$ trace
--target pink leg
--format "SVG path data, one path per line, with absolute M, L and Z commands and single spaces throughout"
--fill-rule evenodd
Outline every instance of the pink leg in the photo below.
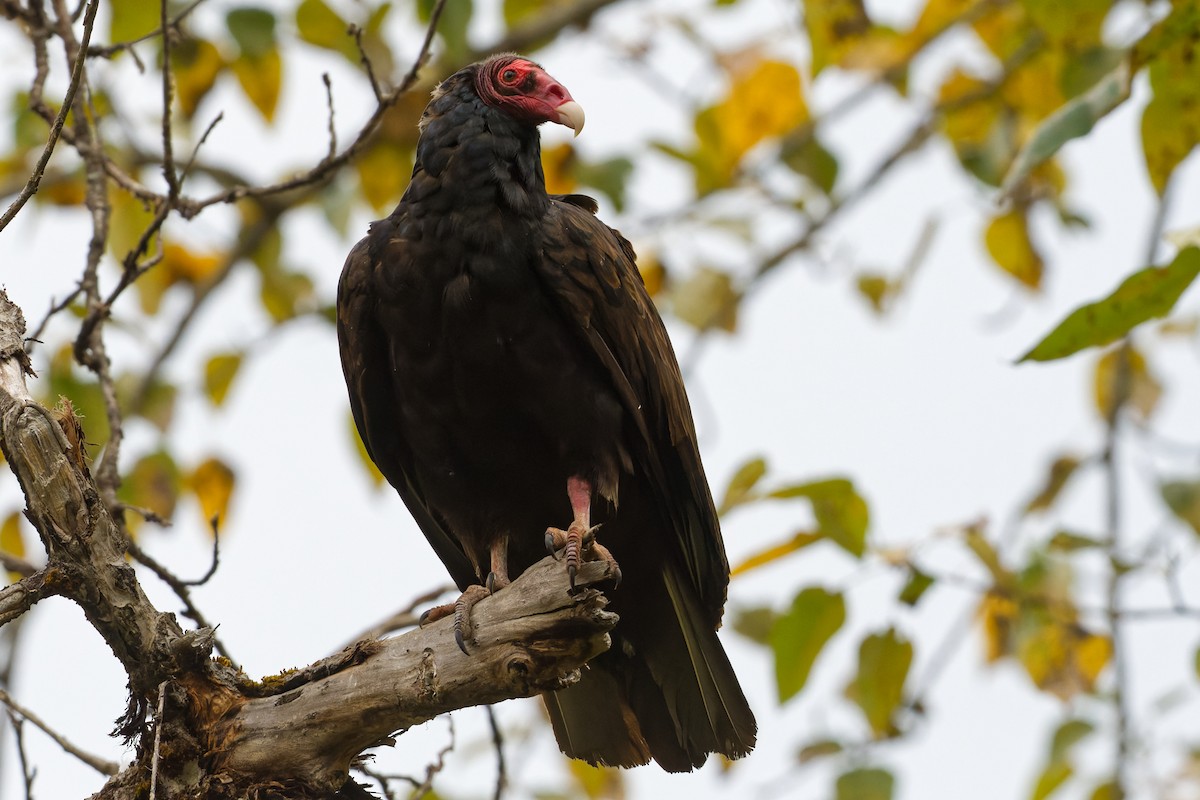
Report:
M 566 531 L 552 527 L 546 530 L 547 549 L 553 553 L 561 548 L 565 549 L 564 555 L 571 589 L 575 587 L 575 577 L 581 560 L 603 560 L 608 562 L 617 582 L 620 580 L 620 570 L 610 552 L 595 541 L 595 533 L 599 526 L 590 526 L 591 487 L 587 480 L 572 475 L 567 482 L 567 490 L 573 513 L 573 520 Z

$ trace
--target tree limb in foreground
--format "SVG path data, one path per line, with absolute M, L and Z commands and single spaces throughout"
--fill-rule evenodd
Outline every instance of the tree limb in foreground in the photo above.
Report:
M 0 290 L 0 413 L 3 449 L 25 492 L 27 515 L 38 529 L 48 553 L 47 568 L 0 592 L 0 606 L 11 610 L 0 623 L 17 617 L 42 595 L 59 594 L 76 601 L 122 662 L 130 679 L 131 702 L 121 730 L 137 742 L 136 760 L 94 796 L 100 800 L 144 799 L 154 762 L 158 797 L 323 797 L 348 786 L 350 762 L 368 747 L 392 742 L 393 735 L 447 711 L 541 693 L 571 684 L 587 661 L 608 649 L 616 615 L 604 610 L 607 600 L 593 585 L 607 579 L 605 563 L 587 563 L 575 578 L 580 591 L 570 593 L 565 567 L 549 555 L 500 592 L 473 607 L 466 656 L 454 642 L 452 617 L 388 640 L 363 640 L 308 668 L 254 682 L 226 660 L 212 658 L 212 630 L 183 631 L 172 615 L 158 611 L 143 594 L 134 569 L 126 562 L 119 534 L 72 439 L 50 412 L 35 402 L 24 384 L 30 368 L 21 344 L 25 325 L 20 311 Z M 146 710 L 155 706 L 163 710 L 147 721 Z

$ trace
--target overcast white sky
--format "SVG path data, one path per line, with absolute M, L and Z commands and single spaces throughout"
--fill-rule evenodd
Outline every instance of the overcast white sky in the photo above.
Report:
M 979 241 L 992 198 L 962 179 L 948 147 L 934 144 L 822 235 L 817 252 L 780 271 L 743 307 L 738 334 L 713 338 L 689 379 L 706 465 L 716 493 L 749 455 L 766 454 L 779 481 L 849 474 L 870 501 L 874 542 L 900 546 L 985 516 L 998 530 L 1034 489 L 1055 453 L 1098 450 L 1101 431 L 1090 405 L 1092 353 L 1048 365 L 1014 365 L 1013 360 L 1077 304 L 1106 294 L 1142 262 L 1154 199 L 1136 148 L 1144 85 L 1132 101 L 1065 151 L 1073 201 L 1094 223 L 1090 232 L 1065 235 L 1047 218 L 1037 221 L 1050 266 L 1045 295 L 1029 302 L 988 264 Z M 236 465 L 238 485 L 217 577 L 194 596 L 248 672 L 255 676 L 318 659 L 400 604 L 443 581 L 445 572 L 392 492 L 370 492 L 347 434 L 346 399 L 331 326 L 305 321 L 259 343 L 222 412 L 210 412 L 199 388 L 201 357 L 241 345 L 265 331 L 254 276 L 242 269 L 207 307 L 171 368 L 189 392 L 180 404 L 171 445 L 185 464 L 216 453 Z M 729 631 L 723 636 L 760 721 L 760 747 L 726 776 L 712 765 L 691 776 L 668 776 L 652 766 L 631 773 L 632 797 L 822 797 L 832 794 L 832 765 L 794 769 L 796 747 L 822 735 L 862 736 L 861 723 L 841 696 L 861 634 L 893 624 L 917 642 L 912 677 L 921 678 L 936 646 L 977 601 L 959 588 L 936 586 L 914 611 L 893 607 L 901 577 L 879 565 L 865 569 L 822 545 L 733 582 L 729 608 L 786 604 L 801 587 L 817 584 L 849 590 L 849 623 L 818 661 L 805 694 L 779 709 L 768 655 Z M 985 670 L 974 632 L 938 679 L 918 735 L 874 750 L 866 758 L 896 771 L 899 798 L 1014 798 L 1028 795 L 1053 725 L 1071 709 L 1035 691 L 1014 664 Z M 18 698 L 83 747 L 116 759 L 121 748 L 106 735 L 123 709 L 124 675 L 76 607 L 50 599 L 29 614 L 17 687 Z M 208 144 L 208 154 L 256 166 L 262 178 L 316 159 L 325 151 L 322 70 L 333 72 L 340 129 L 348 136 L 369 112 L 370 95 L 340 59 L 313 56 L 287 74 L 278 135 L 267 131 L 229 86 L 205 107 L 227 113 Z M 683 141 L 688 129 L 684 115 L 593 39 L 574 36 L 537 56 L 587 110 L 589 126 L 577 144 L 588 156 L 620 153 L 651 135 Z M 88 233 L 83 217 L 28 209 L 0 238 L 0 282 L 33 320 L 78 276 Z M 1196 625 L 1145 625 L 1132 631 L 1134 709 L 1142 720 L 1162 693 L 1190 681 Z M 843 159 L 842 186 L 853 186 L 915 121 L 911 111 L 884 93 L 824 131 L 824 139 Z M 533 700 L 502 705 L 512 777 L 524 790 L 551 789 L 563 770 L 548 730 L 527 725 L 542 712 Z M 310 273 L 324 298 L 331 298 L 345 253 L 369 220 L 361 214 L 346 241 L 336 241 L 315 214 L 303 211 L 286 230 L 285 261 Z M 1180 343 L 1154 348 L 1154 364 L 1171 382 L 1156 421 L 1175 440 L 1198 443 L 1196 347 Z M 897 270 L 931 217 L 940 223 L 930 258 L 894 314 L 880 322 L 853 293 L 853 269 Z M 778 30 L 778 54 L 802 63 L 792 2 L 745 0 L 704 31 L 726 47 Z M 490 797 L 494 763 L 480 710 L 456 713 L 459 748 L 438 785 L 450 797 Z M 791 534 L 805 522 L 801 508 L 783 505 L 738 511 L 724 525 L 732 562 Z M 30 729 L 38 798 L 80 797 L 100 788 L 100 778 Z M 183 508 L 175 529 L 145 534 L 146 548 L 187 577 L 204 572 L 209 548 L 193 509 Z M 635 174 L 627 220 L 678 205 L 689 179 L 664 159 L 652 158 Z M 446 738 L 446 723 L 439 719 L 407 734 L 378 762 L 386 769 L 418 773 Z M 1162 522 L 1164 512 L 1149 502 L 1146 457 L 1125 470 L 1133 490 L 1126 522 L 1134 540 Z M 1168 229 L 1200 224 L 1200 170 L 1193 159 L 1179 174 Z M 719 88 L 693 72 L 683 43 L 658 36 L 658 68 L 700 94 Z M 957 37 L 916 65 L 914 93 L 929 94 L 948 63 L 970 51 L 969 37 Z M 1066 498 L 1067 518 L 1084 531 L 1102 525 L 1097 481 L 1084 480 Z M 647 23 L 642 6 L 602 13 L 594 29 L 619 38 Z M 0 82 L 26 79 L 29 54 L 0 33 Z M 219 211 L 186 228 L 188 241 L 200 244 L 227 231 Z M 928 549 L 930 563 L 970 573 L 973 565 L 944 542 Z M 1085 745 L 1088 791 L 1105 772 L 1106 744 Z M 854 86 L 823 79 L 809 105 L 825 109 Z M 124 454 L 127 463 L 156 440 L 149 429 L 135 426 Z M 1197 710 L 1193 690 L 1187 706 L 1164 719 L 1165 730 L 1184 731 Z M 20 506 L 15 479 L 0 475 L 0 515 Z M 1162 603 L 1158 585 L 1136 581 L 1129 600 Z M 178 607 L 170 593 L 147 574 L 145 587 L 164 610 Z M 115 346 L 136 364 L 152 352 L 118 335 Z M 867 3 L 901 20 L 914 2 Z M 219 24 L 216 2 L 197 13 L 197 26 Z M 672 323 L 679 353 L 689 352 L 691 332 Z M 8 769 L 0 797 L 18 797 L 19 785 Z M 1084 702 L 1075 709 L 1105 723 L 1105 708 Z M 1169 742 L 1152 741 L 1156 762 L 1170 763 Z M 706 3 L 672 0 L 655 7 L 692 10 Z M 1196 313 L 1200 298 L 1193 287 L 1179 307 Z M 153 93 L 145 81 L 128 77 L 128 91 Z M 1185 565 L 1185 586 L 1199 578 L 1193 558 Z M 782 227 L 765 235 L 784 242 L 797 233 Z M 3 759 L 12 764 L 12 736 L 4 736 Z M 1081 784 L 1060 796 L 1087 796 Z

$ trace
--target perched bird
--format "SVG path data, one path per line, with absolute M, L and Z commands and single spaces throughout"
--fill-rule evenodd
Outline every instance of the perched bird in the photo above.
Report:
M 371 457 L 402 498 L 464 595 L 435 614 L 458 611 L 458 635 L 470 632 L 461 618 L 474 600 L 502 587 L 553 547 L 567 547 L 569 571 L 581 557 L 607 559 L 620 583 L 606 594 L 619 618 L 610 650 L 593 659 L 578 683 L 544 697 L 559 745 L 568 756 L 611 766 L 634 766 L 654 760 L 668 771 L 690 771 L 715 752 L 735 759 L 753 749 L 757 725 L 717 635 L 730 576 L 718 521 L 701 463 L 689 403 L 668 335 L 643 285 L 630 243 L 595 217 L 596 202 L 581 195 L 549 196 L 545 188 L 538 125 L 549 121 L 581 130 L 585 114 L 566 88 L 526 58 L 506 53 L 466 67 L 440 83 L 422 117 L 412 180 L 395 210 L 351 250 L 340 279 L 337 310 L 340 351 L 354 418 Z

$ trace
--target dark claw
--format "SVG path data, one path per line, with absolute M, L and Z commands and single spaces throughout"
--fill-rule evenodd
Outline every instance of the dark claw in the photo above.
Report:
M 487 591 L 492 594 L 495 590 L 496 573 L 492 572 L 489 572 L 485 583 Z
M 612 571 L 613 573 L 612 577 L 613 581 L 613 589 L 617 588 L 620 584 L 622 579 L 622 573 L 620 567 L 614 564 Z
M 557 551 L 555 547 L 555 537 L 549 531 L 545 535 L 545 546 L 548 553 L 557 559 Z
M 456 623 L 454 629 L 454 636 L 457 645 L 464 655 L 470 655 L 465 644 L 463 633 L 456 620 Z
M 418 627 L 424 627 L 427 623 L 429 617 L 433 610 L 433 607 L 423 612 L 420 616 L 418 620 Z
M 567 569 L 569 579 L 569 583 L 571 594 L 575 593 L 575 589 L 576 567 L 572 564 L 568 564 Z

